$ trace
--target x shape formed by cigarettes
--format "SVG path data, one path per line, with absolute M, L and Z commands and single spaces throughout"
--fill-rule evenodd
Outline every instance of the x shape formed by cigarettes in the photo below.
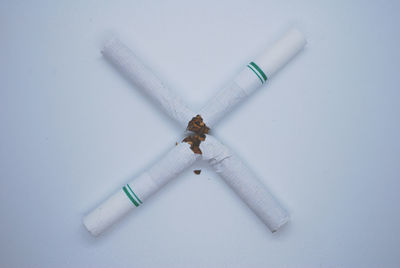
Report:
M 305 46 L 306 41 L 302 33 L 296 29 L 291 29 L 271 47 L 259 57 L 250 63 L 198 113 L 194 113 L 153 74 L 134 54 L 131 50 L 115 38 L 106 43 L 102 51 L 103 55 L 125 75 L 135 85 L 142 90 L 159 105 L 164 109 L 166 113 L 192 133 L 172 149 L 148 170 L 123 187 L 91 212 L 84 219 L 84 224 L 91 234 L 98 235 L 129 212 L 138 207 L 153 194 L 197 160 L 201 158 L 208 161 L 215 170 L 272 232 L 276 231 L 289 220 L 289 216 L 260 180 L 246 167 L 240 159 L 208 132 L 219 120 L 237 104 L 259 88 L 277 71 L 298 53 Z

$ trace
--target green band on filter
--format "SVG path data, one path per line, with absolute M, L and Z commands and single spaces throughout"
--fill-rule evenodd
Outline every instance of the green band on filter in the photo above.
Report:
M 258 65 L 253 62 L 251 62 L 246 66 L 248 67 L 255 73 L 262 83 L 265 83 L 267 80 L 268 79 L 266 75 Z
M 263 79 L 261 77 L 257 72 L 258 71 L 254 70 L 252 66 L 248 65 L 247 66 L 248 68 L 253 71 L 255 75 L 259 78 L 262 84 L 264 83 Z
M 129 192 L 125 186 L 122 188 L 125 193 L 134 205 L 137 207 L 140 205 L 138 203 Z
M 139 202 L 141 205 L 143 203 L 134 192 L 128 183 L 127 186 L 131 192 Z
M 268 79 L 266 75 L 258 65 L 257 65 L 253 62 L 251 62 L 250 65 L 252 66 L 260 73 L 264 80 L 264 82 L 268 80 L 266 79 Z

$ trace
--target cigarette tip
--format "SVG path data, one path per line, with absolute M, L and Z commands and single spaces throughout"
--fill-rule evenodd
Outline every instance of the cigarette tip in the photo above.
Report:
M 84 217 L 82 222 L 84 226 L 89 233 L 94 236 L 98 236 L 100 233 L 96 231 L 96 229 L 91 220 L 90 217 L 86 216 L 87 217 Z
M 283 218 L 282 218 L 280 222 L 273 228 L 271 230 L 272 233 L 275 233 L 288 223 L 290 219 L 288 215 L 287 215 Z

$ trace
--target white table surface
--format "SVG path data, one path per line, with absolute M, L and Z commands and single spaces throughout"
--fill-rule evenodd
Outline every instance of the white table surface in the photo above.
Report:
M 399 1 L 180 1 L 176 0 L 84 1 L 10 1 L 0 1 L 0 247 L 0 267 L 399 267 L 400 263 L 400 180 L 400 93 L 399 80 L 400 58 Z M 82 226 L 82 217 L 105 198 L 157 160 L 182 137 L 182 131 L 144 96 L 103 59 L 99 51 L 104 40 L 116 34 L 176 92 L 196 110 L 233 78 L 241 68 L 291 26 L 297 26 L 307 35 L 307 48 L 266 85 L 228 116 L 214 129 L 214 134 L 240 155 L 290 212 L 291 222 L 273 235 L 204 162 L 197 164 L 168 185 L 138 210 L 98 238 L 93 238 Z M 195 168 L 202 168 L 201 175 L 192 174 Z

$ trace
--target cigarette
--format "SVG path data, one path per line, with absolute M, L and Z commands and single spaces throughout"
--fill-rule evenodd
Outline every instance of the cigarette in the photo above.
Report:
M 131 211 L 138 208 L 152 195 L 160 189 L 172 179 L 176 177 L 185 169 L 193 164 L 201 155 L 192 152 L 188 143 L 180 143 L 171 150 L 159 161 L 155 164 L 146 172 L 139 176 L 131 182 L 125 185 L 117 192 L 101 204 L 86 216 L 84 218 L 83 222 L 88 231 L 92 234 L 96 236 L 100 234 Z
M 242 161 L 225 146 L 212 136 L 206 135 L 205 141 L 200 144 L 200 148 L 203 152 L 202 157 L 212 165 L 216 171 L 232 189 L 262 221 L 272 232 L 275 232 L 289 220 L 288 214 L 285 210 L 274 197 L 267 188 L 250 170 Z
M 280 69 L 294 57 L 297 53 L 303 49 L 306 43 L 304 35 L 298 30 L 293 28 L 277 41 L 268 49 L 257 58 L 249 63 L 236 77 L 233 81 L 229 83 L 226 87 L 215 95 L 213 99 L 204 106 L 199 113 L 210 128 L 214 127 L 215 124 L 236 105 L 258 89 Z

